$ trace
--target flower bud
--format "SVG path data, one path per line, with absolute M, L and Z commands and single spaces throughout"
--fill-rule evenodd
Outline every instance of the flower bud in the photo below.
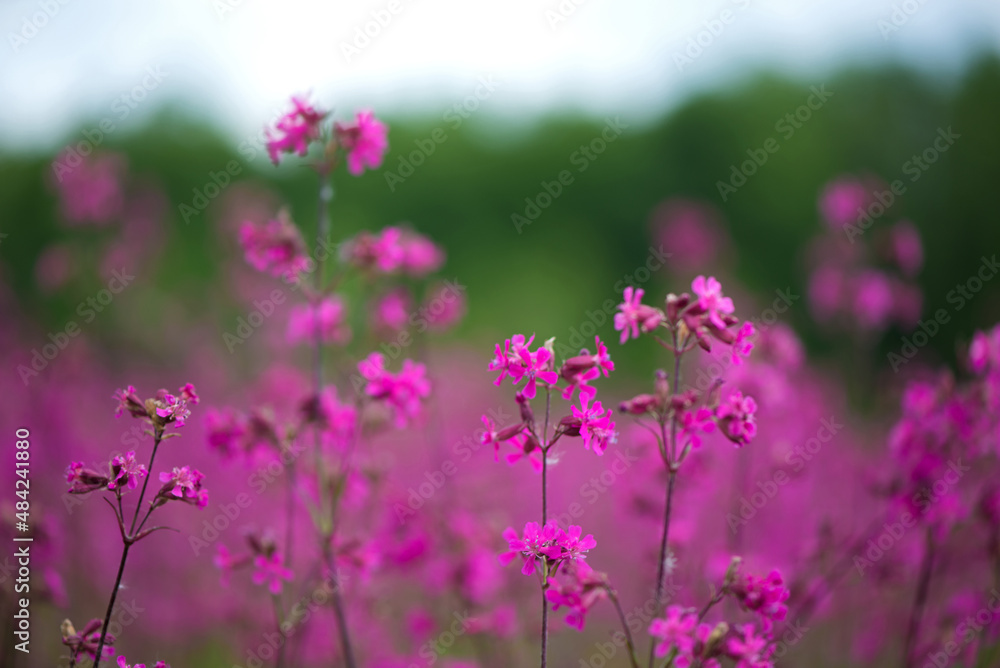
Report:
M 660 408 L 660 402 L 657 396 L 646 394 L 640 394 L 628 400 L 621 402 L 619 406 L 619 411 L 623 413 L 634 415 L 642 415 Z

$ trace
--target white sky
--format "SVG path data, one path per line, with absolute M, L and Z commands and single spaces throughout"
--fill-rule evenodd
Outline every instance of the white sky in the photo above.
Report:
M 290 93 L 312 91 L 319 102 L 349 114 L 357 105 L 394 113 L 416 112 L 439 118 L 448 107 L 475 91 L 480 76 L 490 74 L 502 84 L 482 104 L 483 113 L 523 119 L 566 108 L 641 119 L 663 112 L 697 90 L 738 84 L 743 77 L 766 66 L 821 82 L 824 75 L 842 65 L 901 61 L 947 75 L 980 49 L 1000 46 L 1000 2 L 993 0 L 765 0 L 521 0 L 336 0 L 0 0 L 0 147 L 44 151 L 63 143 L 78 123 L 118 115 L 123 107 L 114 100 L 141 83 L 149 66 L 168 74 L 116 127 L 135 126 L 164 103 L 177 103 L 215 120 L 237 140 L 255 132 L 281 108 Z M 349 60 L 343 50 L 375 12 L 392 18 Z M 681 70 L 674 59 L 699 32 L 707 47 Z M 878 22 L 889 20 L 896 5 L 899 29 L 883 35 Z M 705 32 L 704 21 L 729 19 L 715 37 Z M 561 6 L 575 11 L 553 26 L 549 17 Z

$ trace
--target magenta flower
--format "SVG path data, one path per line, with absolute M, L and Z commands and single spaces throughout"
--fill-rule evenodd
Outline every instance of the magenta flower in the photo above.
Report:
M 615 315 L 614 322 L 615 330 L 621 331 L 620 343 L 625 343 L 630 337 L 638 339 L 640 332 L 647 333 L 657 328 L 664 321 L 664 315 L 661 310 L 642 304 L 641 300 L 645 290 L 629 287 L 624 288 L 624 302 L 618 306 L 619 312 Z
M 444 251 L 426 237 L 409 231 L 405 236 L 403 242 L 403 267 L 408 274 L 415 277 L 421 277 L 437 270 L 444 264 L 445 258 Z
M 498 343 L 495 347 L 495 356 L 488 366 L 489 371 L 501 371 L 494 384 L 499 387 L 506 376 L 510 375 L 514 385 L 518 384 L 527 372 L 520 354 L 520 350 L 531 345 L 534 339 L 534 335 L 526 341 L 523 335 L 519 334 L 505 340 L 502 350 Z
M 596 541 L 592 534 L 582 535 L 582 528 L 577 525 L 570 525 L 567 530 L 560 530 L 555 542 L 563 549 L 560 555 L 561 559 L 577 562 L 585 559 L 586 552 L 596 547 Z
M 115 418 L 120 418 L 126 411 L 134 417 L 144 418 L 149 416 L 142 400 L 138 397 L 134 386 L 129 385 L 126 389 L 118 389 L 112 397 L 119 402 L 115 414 Z
M 779 571 L 773 569 L 767 577 L 758 577 L 753 575 L 741 574 L 734 583 L 730 586 L 730 590 L 736 599 L 744 609 L 757 613 L 761 618 L 765 631 L 770 632 L 774 622 L 784 620 L 787 613 L 787 608 L 785 604 L 790 594 Z
M 133 490 L 138 486 L 140 480 L 147 475 L 148 471 L 144 465 L 139 464 L 136 460 L 134 451 L 130 451 L 123 457 L 119 455 L 113 458 L 110 465 L 112 477 L 108 484 L 108 489 L 115 489 L 124 484 L 128 489 Z
M 560 533 L 555 520 L 550 520 L 546 525 L 541 526 L 536 522 L 529 522 L 525 524 L 523 538 L 512 528 L 505 529 L 502 536 L 508 541 L 509 551 L 501 554 L 499 558 L 504 565 L 509 564 L 516 556 L 521 556 L 524 561 L 521 573 L 528 576 L 534 572 L 539 559 L 559 559 L 563 549 L 555 543 Z
M 367 382 L 364 392 L 373 399 L 383 401 L 391 408 L 397 428 L 403 428 L 412 419 L 418 416 L 424 399 L 430 395 L 430 383 L 426 376 L 426 366 L 408 359 L 404 360 L 402 368 L 398 374 L 393 374 L 385 369 L 383 354 L 375 352 L 358 364 L 358 371 Z
M 177 427 L 181 427 L 185 425 L 185 421 L 190 415 L 190 411 L 187 406 L 189 402 L 182 397 L 178 397 L 162 389 L 157 392 L 155 403 L 156 406 L 155 411 L 157 417 L 165 423 L 175 423 Z M 193 403 L 197 403 L 197 396 L 196 399 Z M 193 395 L 193 386 L 191 391 Z
M 509 440 L 508 444 L 512 447 L 512 451 L 505 455 L 505 460 L 508 465 L 512 466 L 522 459 L 526 457 L 536 473 L 540 473 L 542 469 L 544 455 L 537 439 L 529 433 L 523 433 Z
M 160 472 L 159 477 L 160 482 L 165 484 L 158 494 L 160 498 L 169 497 L 195 505 L 201 508 L 206 507 L 208 502 L 208 492 L 202 488 L 201 480 L 205 477 L 200 472 L 187 466 L 173 468 L 173 472 Z
M 361 111 L 357 113 L 355 122 L 348 124 L 336 123 L 334 129 L 338 143 L 347 151 L 347 162 L 350 173 L 356 176 L 362 174 L 365 168 L 376 169 L 382 164 L 383 158 L 388 148 L 387 134 L 388 130 L 386 125 L 375 118 L 371 111 Z
M 608 444 L 616 442 L 615 424 L 611 419 L 612 409 L 605 411 L 600 401 L 595 402 L 593 407 L 589 407 L 589 398 L 581 394 L 580 409 L 575 406 L 571 407 L 573 417 L 579 421 L 579 433 L 587 449 L 593 449 L 596 454 L 602 455 Z
M 403 234 L 401 228 L 391 226 L 383 229 L 377 236 L 367 232 L 361 232 L 352 240 L 344 244 L 343 256 L 345 260 L 363 269 L 373 269 L 386 274 L 393 273 L 403 266 L 406 256 L 403 240 Z
M 704 407 L 693 410 L 683 410 L 680 415 L 679 424 L 680 422 L 679 442 L 684 446 L 690 445 L 696 449 L 701 447 L 702 443 L 701 434 L 714 432 L 716 425 L 712 411 Z
M 294 573 L 283 565 L 281 556 L 277 551 L 268 556 L 258 555 L 254 560 L 255 571 L 252 577 L 253 583 L 259 585 L 266 583 L 270 592 L 275 595 L 281 594 L 282 588 L 282 580 L 291 581 Z
M 727 401 L 717 407 L 715 415 L 724 435 L 738 447 L 748 444 L 756 436 L 757 430 L 755 415 L 757 406 L 753 398 L 748 396 L 744 397 L 740 391 L 733 391 Z
M 587 613 L 599 601 L 607 597 L 604 575 L 595 573 L 586 563 L 581 561 L 567 569 L 565 581 L 561 582 L 554 578 L 549 578 L 549 586 L 545 594 L 546 598 L 552 605 L 554 611 L 565 606 L 568 610 L 565 620 L 570 627 L 583 631 Z
M 498 430 L 493 420 L 484 415 L 481 419 L 485 427 L 485 429 L 479 441 L 484 445 L 493 445 L 495 452 L 495 461 L 499 460 L 499 447 L 500 443 L 514 438 L 522 433 L 524 429 L 524 424 L 520 423 Z
M 339 295 L 330 295 L 322 299 L 316 304 L 299 304 L 290 310 L 286 339 L 289 344 L 305 343 L 313 344 L 318 336 L 323 343 L 347 344 L 351 337 L 351 330 L 348 324 L 345 304 Z
M 353 440 L 358 426 L 358 411 L 352 403 L 342 402 L 338 399 L 336 387 L 331 385 L 320 394 L 319 410 L 324 436 L 338 448 L 343 448 Z
M 74 461 L 67 468 L 65 472 L 67 482 L 71 484 L 71 488 L 67 492 L 73 494 L 84 494 L 108 487 L 111 482 L 108 477 L 94 470 L 85 467 L 84 462 Z
M 744 624 L 737 627 L 737 633 L 742 633 L 742 638 L 738 635 L 731 635 L 726 645 L 727 654 L 738 661 L 737 668 L 759 668 L 770 667 L 773 663 L 768 659 L 773 652 L 773 648 L 769 648 L 767 639 L 761 636 L 756 635 L 756 630 L 752 624 Z
M 839 229 L 858 220 L 871 200 L 871 195 L 865 183 L 849 176 L 828 183 L 821 194 L 819 200 L 819 211 L 825 222 L 834 229 Z
M 269 156 L 274 165 L 279 165 L 281 153 L 296 153 L 300 156 L 305 156 L 308 151 L 309 144 L 320 137 L 321 124 L 327 112 L 318 112 L 304 99 L 293 96 L 291 100 L 293 109 L 282 116 L 276 123 L 274 129 L 266 129 L 267 141 L 266 145 Z
M 583 349 L 580 354 L 565 361 L 559 372 L 559 376 L 567 382 L 567 386 L 563 391 L 562 395 L 564 399 L 570 401 L 575 390 L 580 389 L 581 399 L 585 396 L 590 400 L 596 396 L 596 389 L 588 385 L 589 381 L 596 379 L 603 373 L 606 378 L 610 371 L 614 371 L 614 364 L 611 360 L 606 347 L 599 337 L 595 337 L 597 353 L 592 355 L 587 349 Z
M 541 346 L 533 353 L 528 351 L 526 347 L 521 347 L 518 351 L 524 370 L 524 376 L 528 379 L 526 385 L 521 391 L 526 399 L 533 399 L 537 393 L 537 381 L 541 380 L 549 385 L 555 385 L 558 381 L 558 374 L 552 368 L 554 356 L 548 348 Z
M 81 631 L 77 632 L 71 623 L 64 621 L 62 643 L 70 648 L 74 656 L 86 656 L 95 661 L 103 624 L 102 620 L 96 618 L 89 621 Z M 113 656 L 115 651 L 113 646 L 116 640 L 115 634 L 107 633 L 102 651 L 102 659 Z
M 667 656 L 672 650 L 676 649 L 675 665 L 690 665 L 695 642 L 693 635 L 698 621 L 698 614 L 675 605 L 670 605 L 666 611 L 666 617 L 654 619 L 649 626 L 649 633 L 659 641 L 656 645 L 655 650 L 656 656 L 661 657 Z
M 697 304 L 704 313 L 711 324 L 720 330 L 725 330 L 728 326 L 721 316 L 732 314 L 735 309 L 731 299 L 723 296 L 720 283 L 713 277 L 706 278 L 700 275 L 692 283 L 692 290 L 698 297 Z
M 222 410 L 210 408 L 205 412 L 205 428 L 209 446 L 219 451 L 226 458 L 232 457 L 236 452 L 242 449 L 244 438 L 248 433 L 249 429 L 248 421 L 246 416 L 230 408 Z
M 59 196 L 60 210 L 63 220 L 72 225 L 91 224 L 101 226 L 109 224 L 121 215 L 125 202 L 124 194 L 127 165 L 123 157 L 116 154 L 96 154 L 84 159 L 73 168 L 69 162 L 75 158 L 69 148 L 56 158 L 52 164 L 53 186 Z
M 737 333 L 736 337 L 732 345 L 731 352 L 731 361 L 734 365 L 738 366 L 742 364 L 744 359 L 748 357 L 754 346 L 752 339 L 756 332 L 754 326 L 751 322 L 745 321 Z
M 414 306 L 412 296 L 406 288 L 400 287 L 389 292 L 376 302 L 372 315 L 374 328 L 381 330 L 392 332 L 400 331 L 410 323 L 410 317 L 414 310 Z
M 298 229 L 285 210 L 279 212 L 278 217 L 260 225 L 248 221 L 243 223 L 238 230 L 238 241 L 244 252 L 246 261 L 257 270 L 268 273 L 273 276 L 290 280 L 309 268 L 311 261 L 307 254 L 305 244 Z

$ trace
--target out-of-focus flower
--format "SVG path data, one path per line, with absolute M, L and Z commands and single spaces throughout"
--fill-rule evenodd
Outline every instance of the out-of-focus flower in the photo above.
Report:
M 317 335 L 322 343 L 334 343 L 342 345 L 348 343 L 351 337 L 351 330 L 348 324 L 345 304 L 339 295 L 332 295 L 322 298 L 317 304 L 302 304 L 294 306 L 290 311 L 286 339 L 291 344 L 306 343 L 311 345 L 315 343 Z
M 255 570 L 252 576 L 253 583 L 259 585 L 267 584 L 269 591 L 276 596 L 281 593 L 283 586 L 282 581 L 292 581 L 294 572 L 284 566 L 281 554 L 276 551 L 268 556 L 260 555 L 255 558 L 253 563 Z
M 242 223 L 238 231 L 238 240 L 244 252 L 247 262 L 256 269 L 287 280 L 292 280 L 300 273 L 308 269 L 310 264 L 305 245 L 300 232 L 286 211 L 282 210 L 276 218 L 259 225 L 249 221 Z
M 75 225 L 91 224 L 96 225 L 108 225 L 121 214 L 124 203 L 124 184 L 127 168 L 125 159 L 118 154 L 106 153 L 82 157 L 73 149 L 68 149 L 57 157 L 52 166 L 53 177 L 52 182 L 59 196 L 62 217 L 68 223 Z
M 404 360 L 402 368 L 396 375 L 385 369 L 384 356 L 380 353 L 372 353 L 358 364 L 358 369 L 363 378 L 367 381 L 364 392 L 372 399 L 385 402 L 392 410 L 396 427 L 403 428 L 410 421 L 419 415 L 423 399 L 430 395 L 430 383 L 426 376 L 426 366 L 408 359 Z
M 320 112 L 313 108 L 303 97 L 291 97 L 292 110 L 280 117 L 274 127 L 266 130 L 267 141 L 266 145 L 269 157 L 275 165 L 279 165 L 281 153 L 289 154 L 296 153 L 301 156 L 305 156 L 308 151 L 309 144 L 320 137 L 321 124 L 327 112 Z
M 347 154 L 347 162 L 350 173 L 354 175 L 361 175 L 366 168 L 377 169 L 382 163 L 384 155 L 388 148 L 387 134 L 388 130 L 387 126 L 375 118 L 371 111 L 361 111 L 356 114 L 356 120 L 352 123 L 335 123 L 335 133 L 338 144 L 344 148 Z
M 725 402 L 721 403 L 716 410 L 716 418 L 724 435 L 738 447 L 746 445 L 756 436 L 757 428 L 755 415 L 757 407 L 755 400 L 748 396 L 744 397 L 741 391 L 733 391 Z
M 653 331 L 663 322 L 664 318 L 662 311 L 653 307 L 642 304 L 641 301 L 645 291 L 628 286 L 624 290 L 623 302 L 618 306 L 619 312 L 615 315 L 614 322 L 615 330 L 621 331 L 620 343 L 625 343 L 630 337 L 638 339 L 640 332 L 647 333 Z

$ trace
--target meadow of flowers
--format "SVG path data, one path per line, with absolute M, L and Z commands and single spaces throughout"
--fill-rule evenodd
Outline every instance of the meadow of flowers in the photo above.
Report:
M 734 277 L 726 260 L 732 241 L 709 204 L 672 198 L 651 213 L 650 243 L 672 251 L 656 282 L 623 285 L 602 323 L 589 322 L 568 340 L 547 331 L 510 331 L 489 343 L 451 336 L 476 298 L 446 272 L 448 250 L 406 222 L 344 236 L 329 212 L 334 200 L 350 200 L 355 178 L 382 169 L 391 129 L 369 110 L 340 118 L 300 96 L 266 132 L 266 151 L 276 170 L 311 170 L 318 213 L 311 221 L 268 193 L 237 182 L 221 201 L 214 225 L 231 252 L 219 291 L 244 306 L 232 330 L 183 326 L 183 303 L 164 314 L 144 308 L 142 267 L 170 268 L 159 252 L 167 196 L 115 151 L 57 155 L 47 178 L 53 204 L 73 241 L 52 245 L 37 260 L 35 281 L 54 294 L 87 271 L 108 286 L 81 303 L 75 319 L 49 336 L 1 321 L 5 438 L 20 430 L 0 475 L 13 493 L 25 460 L 26 494 L 1 498 L 4 545 L 31 524 L 30 631 L 19 637 L 17 562 L 6 561 L 1 599 L 4 665 L 153 666 L 444 668 L 566 667 L 975 666 L 1000 666 L 1000 326 L 986 321 L 973 333 L 944 329 L 950 311 L 926 309 L 918 281 L 926 250 L 914 223 L 895 219 L 855 228 L 883 184 L 871 175 L 833 174 L 817 191 L 815 237 L 805 250 L 808 293 L 757 294 Z M 829 334 L 868 350 L 892 327 L 911 334 L 875 371 L 815 364 L 783 313 L 801 308 Z M 105 350 L 80 335 L 80 324 L 122 299 L 147 352 Z M 925 365 L 917 353 L 939 331 L 955 340 L 958 368 Z M 885 399 L 878 412 L 858 409 L 847 379 L 878 382 Z M 996 269 L 987 259 L 970 275 L 984 282 Z M 571 284 L 583 269 L 567 262 L 561 276 Z M 13 295 L 3 292 L 5 312 L 18 312 Z

